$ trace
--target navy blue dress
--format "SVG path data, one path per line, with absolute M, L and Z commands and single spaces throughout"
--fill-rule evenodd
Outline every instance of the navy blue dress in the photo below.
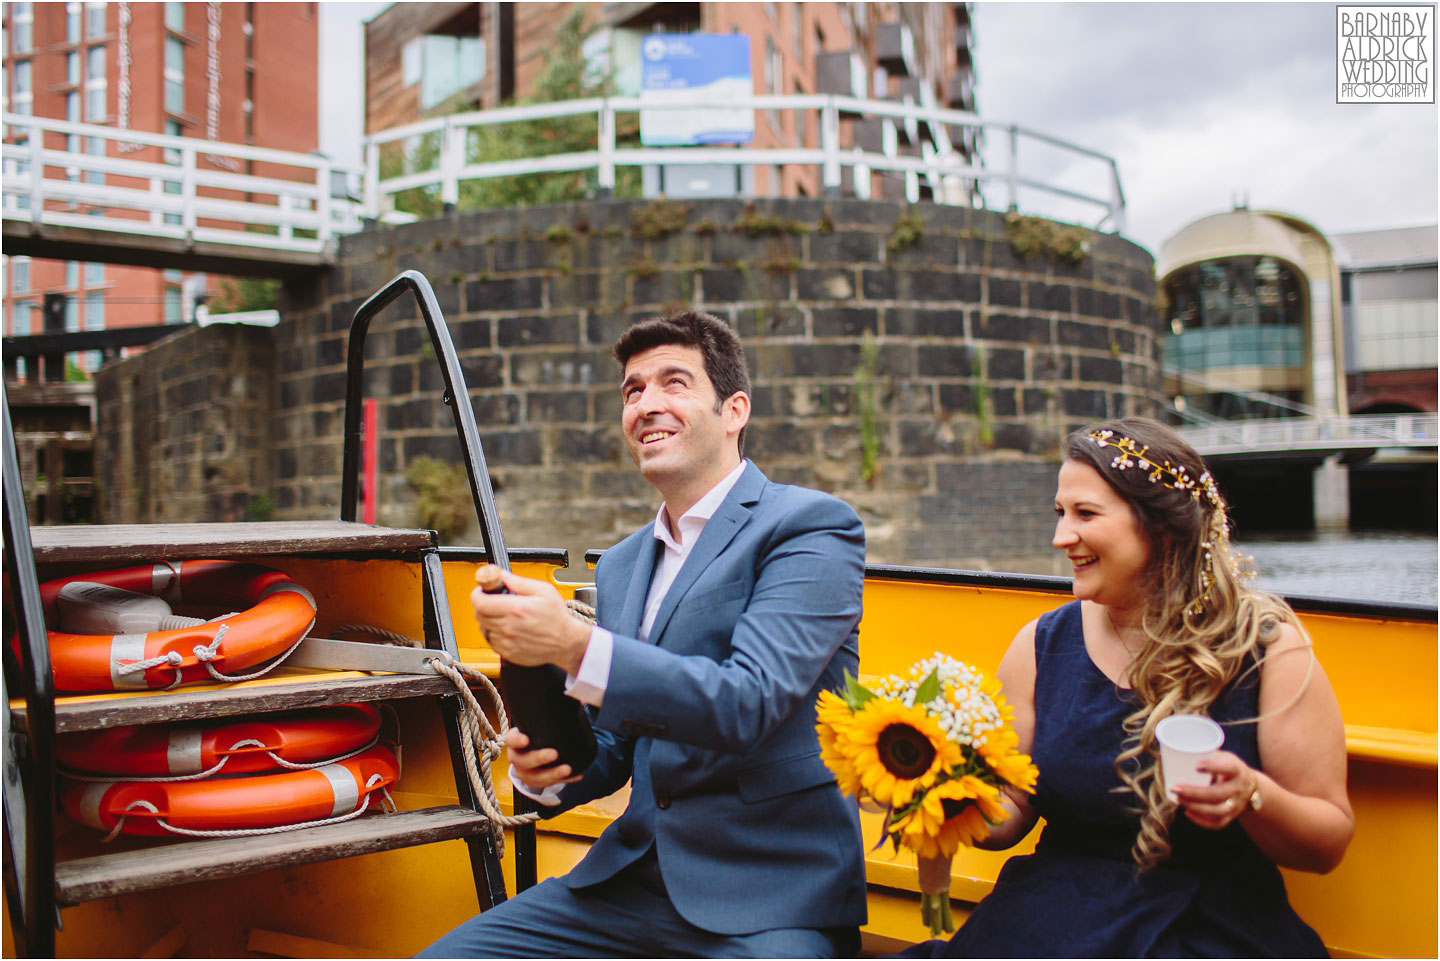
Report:
M 1123 745 L 1123 719 L 1134 709 L 1129 692 L 1116 686 L 1096 666 L 1085 649 L 1080 604 L 1077 600 L 1039 618 L 1035 637 L 1036 659 L 1034 760 L 1040 772 L 1033 803 L 1047 822 L 1034 855 L 1013 857 L 1005 864 L 993 889 L 949 943 L 931 942 L 911 951 L 956 957 L 1326 957 L 1322 941 L 1290 908 L 1280 871 L 1235 823 L 1218 832 L 1203 830 L 1179 813 L 1171 825 L 1172 857 L 1149 873 L 1139 874 L 1129 852 L 1140 824 L 1133 792 L 1112 793 L 1121 783 L 1112 766 Z M 1232 685 L 1212 707 L 1210 716 L 1226 725 L 1225 748 L 1258 769 L 1257 724 L 1259 672 L 1255 670 Z

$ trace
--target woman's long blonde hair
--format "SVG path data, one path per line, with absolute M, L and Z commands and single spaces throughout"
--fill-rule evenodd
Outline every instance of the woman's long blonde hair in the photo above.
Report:
M 1070 434 L 1065 443 L 1065 457 L 1092 466 L 1131 508 L 1151 547 L 1140 624 L 1145 640 L 1130 665 L 1128 679 L 1138 708 L 1124 720 L 1125 743 L 1114 764 L 1118 777 L 1140 803 L 1141 824 L 1131 855 L 1143 871 L 1164 862 L 1172 852 L 1168 833 L 1177 809 L 1161 785 L 1155 727 L 1162 718 L 1181 713 L 1207 714 L 1226 687 L 1259 665 L 1264 646 L 1279 638 L 1278 625 L 1290 623 L 1309 644 L 1309 639 L 1290 606 L 1274 595 L 1248 588 L 1248 561 L 1231 550 L 1225 506 L 1201 457 L 1170 428 L 1150 419 L 1129 418 L 1092 425 Z M 1143 451 L 1150 466 L 1122 457 L 1126 449 Z

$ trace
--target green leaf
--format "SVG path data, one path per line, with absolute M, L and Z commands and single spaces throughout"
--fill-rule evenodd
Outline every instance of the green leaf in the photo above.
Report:
M 845 687 L 844 698 L 852 711 L 858 711 L 869 701 L 877 697 L 874 693 L 860 684 L 857 678 L 850 675 L 848 670 L 845 675 Z
M 940 681 L 937 667 L 930 672 L 918 685 L 915 696 L 915 702 L 916 706 L 926 704 L 938 696 L 940 692 Z

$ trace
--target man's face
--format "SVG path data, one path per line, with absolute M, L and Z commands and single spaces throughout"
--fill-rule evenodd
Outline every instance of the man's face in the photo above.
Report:
M 681 491 L 691 482 L 711 478 L 719 467 L 738 462 L 736 435 L 748 418 L 748 402 L 741 393 L 728 398 L 717 413 L 716 392 L 704 368 L 703 353 L 696 347 L 664 344 L 635 354 L 626 364 L 621 388 L 623 401 L 622 426 L 630 454 L 647 480 L 669 498 L 668 490 Z

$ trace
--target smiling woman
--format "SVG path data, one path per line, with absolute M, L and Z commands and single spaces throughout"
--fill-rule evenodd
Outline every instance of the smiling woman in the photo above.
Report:
M 1325 956 L 1319 937 L 1290 909 L 1277 865 L 1325 874 L 1339 863 L 1354 829 L 1345 783 L 1345 741 L 1336 698 L 1293 611 L 1280 599 L 1245 586 L 1242 559 L 1231 551 L 1225 502 L 1199 455 L 1167 427 L 1147 419 L 1128 419 L 1100 424 L 1069 435 L 1057 484 L 1054 546 L 1067 554 L 1073 568 L 1075 601 L 1022 627 L 997 672 L 1014 710 L 1020 752 L 1030 753 L 1041 774 L 1032 798 L 1014 790 L 1005 804 L 1014 812 L 981 847 L 1012 846 L 1043 816 L 1048 822 L 1033 855 L 1010 859 L 985 899 L 950 944 L 921 945 L 917 952 L 966 956 Z M 1166 787 L 1161 778 L 1155 729 L 1160 720 L 1178 714 L 1208 715 L 1226 730 L 1224 747 L 1199 763 L 1211 784 Z

